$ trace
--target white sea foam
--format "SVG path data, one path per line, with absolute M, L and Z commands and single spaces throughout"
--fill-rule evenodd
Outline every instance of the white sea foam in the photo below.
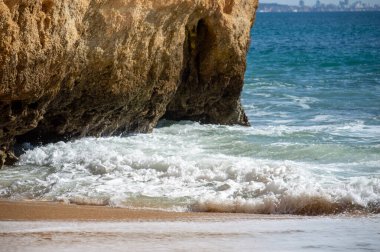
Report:
M 346 204 L 365 209 L 371 207 L 378 211 L 380 199 L 380 174 L 369 176 L 364 173 L 346 177 L 339 177 L 334 169 L 346 164 L 338 163 L 328 164 L 309 162 L 258 158 L 253 155 L 243 156 L 233 150 L 218 150 L 218 148 L 240 148 L 243 152 L 245 143 L 238 139 L 244 131 L 245 134 L 260 133 L 256 129 L 190 123 L 174 125 L 157 129 L 153 134 L 144 134 L 127 137 L 93 138 L 86 138 L 72 142 L 51 144 L 30 150 L 23 154 L 17 167 L 0 171 L 0 197 L 58 200 L 75 203 L 86 204 L 123 206 L 138 208 L 157 208 L 170 210 L 217 211 L 261 213 L 330 213 L 336 211 L 343 211 Z
M 328 115 L 317 115 L 312 119 L 309 121 L 316 122 L 323 122 L 330 121 L 332 118 L 332 116 Z
M 285 97 L 290 98 L 292 103 L 297 104 L 295 105 L 299 106 L 304 109 L 308 109 L 312 108 L 310 106 L 311 104 L 320 101 L 316 98 L 312 97 L 300 97 L 292 95 L 285 95 Z
M 251 128 L 250 131 L 253 134 L 271 136 L 278 136 L 288 134 L 298 133 L 302 132 L 319 133 L 324 133 L 332 135 L 338 135 L 348 137 L 378 138 L 380 134 L 380 125 L 365 125 L 363 121 L 359 120 L 354 121 L 341 123 L 306 126 L 281 125 L 263 126 L 256 126 Z

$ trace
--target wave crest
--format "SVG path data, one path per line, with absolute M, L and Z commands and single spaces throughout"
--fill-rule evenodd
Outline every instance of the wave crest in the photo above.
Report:
M 329 199 L 319 196 L 302 195 L 304 196 L 284 196 L 279 200 L 275 199 L 273 200 L 267 199 L 260 202 L 257 202 L 253 200 L 243 200 L 239 199 L 235 200 L 220 201 L 214 200 L 203 200 L 194 204 L 189 208 L 193 211 L 200 212 L 238 213 L 261 214 L 280 214 L 303 215 L 313 216 L 322 215 L 344 214 L 348 213 L 355 214 L 366 214 L 371 213 L 376 214 L 380 213 L 380 202 L 371 202 L 364 206 L 347 200 L 347 201 L 334 202 Z

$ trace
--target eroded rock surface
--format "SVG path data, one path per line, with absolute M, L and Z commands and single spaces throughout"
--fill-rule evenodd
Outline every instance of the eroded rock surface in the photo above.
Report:
M 156 124 L 160 118 L 197 120 L 207 123 L 236 124 L 249 124 L 240 103 L 240 93 L 242 88 L 249 34 L 257 6 L 257 0 L 0 0 L 0 143 L 9 149 L 16 140 L 43 140 L 50 141 L 64 137 L 99 136 L 132 132 L 149 132 Z

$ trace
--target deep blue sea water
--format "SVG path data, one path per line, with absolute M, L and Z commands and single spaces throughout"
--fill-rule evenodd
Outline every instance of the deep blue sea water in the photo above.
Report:
M 255 26 L 252 31 L 252 40 L 248 61 L 243 99 L 249 118 L 254 128 L 270 128 L 279 133 L 268 138 L 261 139 L 257 137 L 256 141 L 284 143 L 293 143 L 300 148 L 295 148 L 293 153 L 286 151 L 285 156 L 279 155 L 279 158 L 313 160 L 323 163 L 340 162 L 344 163 L 361 162 L 361 172 L 371 162 L 370 174 L 379 174 L 380 163 L 379 156 L 380 133 L 379 129 L 380 121 L 380 12 L 368 13 L 258 13 Z
M 247 69 L 242 99 L 244 107 L 251 123 L 252 127 L 208 125 L 191 122 L 163 122 L 152 133 L 127 137 L 87 138 L 66 143 L 62 142 L 36 148 L 25 153 L 15 168 L 7 168 L 0 171 L 0 197 L 15 199 L 62 200 L 66 202 L 187 211 L 214 211 L 262 213 L 320 214 L 350 211 L 380 212 L 380 12 L 366 13 L 258 13 L 247 59 Z

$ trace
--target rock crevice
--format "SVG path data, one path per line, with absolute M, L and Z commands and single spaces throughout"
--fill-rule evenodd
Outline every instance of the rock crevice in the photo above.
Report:
M 240 94 L 242 87 L 250 29 L 253 23 L 258 0 L 61 0 L 0 0 L 0 144 L 8 151 L 16 141 L 49 141 L 85 136 L 101 136 L 133 132 L 150 132 L 160 118 L 194 120 L 206 123 L 233 124 L 247 125 L 248 121 L 240 104 Z

